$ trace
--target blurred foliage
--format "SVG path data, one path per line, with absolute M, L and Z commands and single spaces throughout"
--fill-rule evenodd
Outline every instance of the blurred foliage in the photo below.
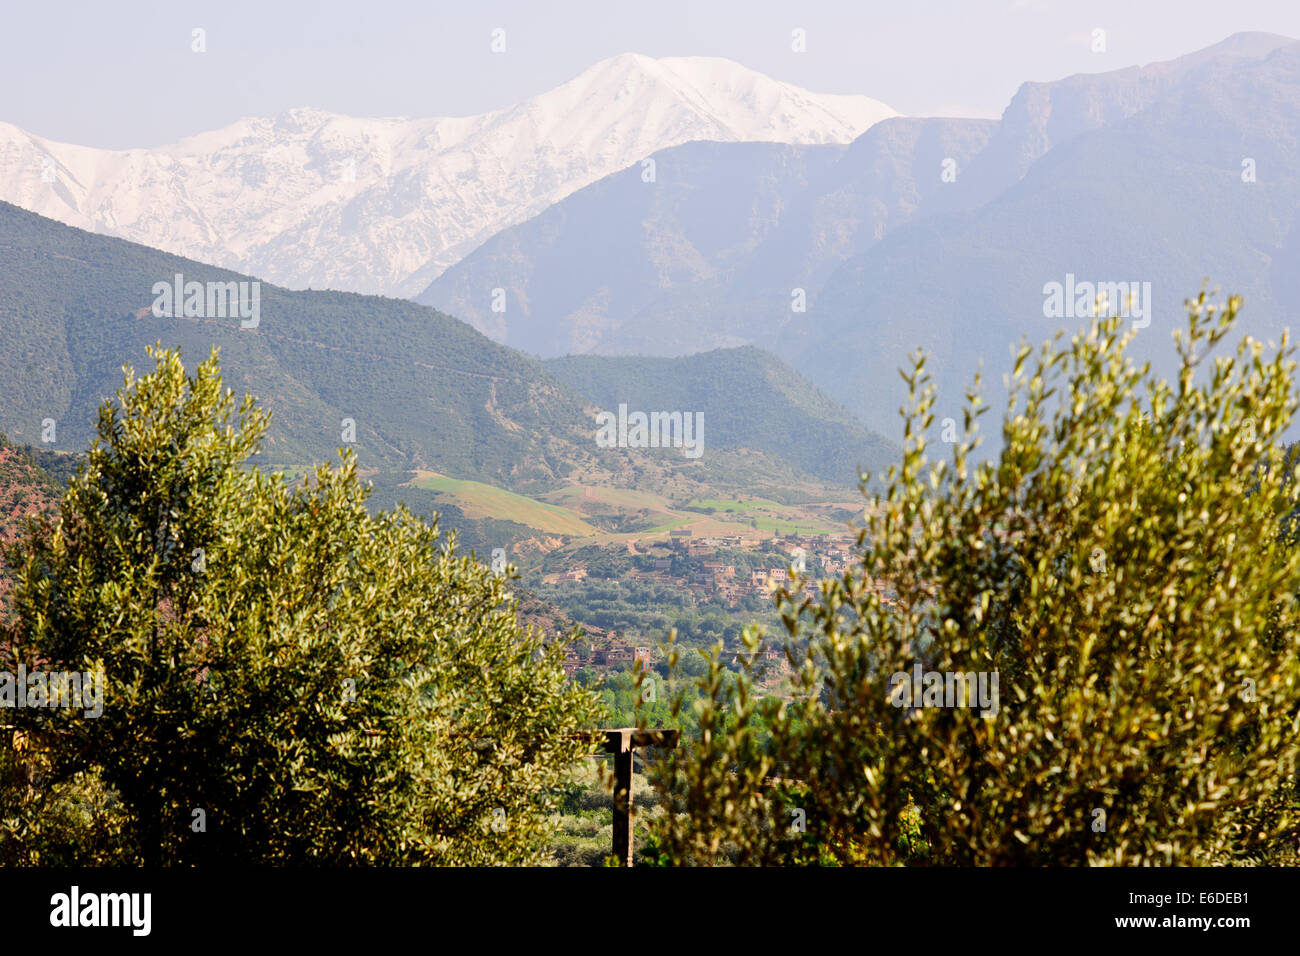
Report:
M 120 802 L 95 772 L 73 773 L 57 780 L 51 777 L 52 763 L 49 755 L 36 748 L 30 735 L 8 725 L 0 731 L 0 866 L 58 866 L 125 865 L 134 857 L 126 832 L 127 816 Z
M 654 778 L 668 808 L 654 841 L 660 858 L 676 863 L 1025 865 L 1270 864 L 1297 862 L 1296 756 L 1300 669 L 1296 648 L 1300 556 L 1293 531 L 1296 466 L 1279 442 L 1296 409 L 1293 352 L 1285 337 L 1273 355 L 1246 337 L 1232 355 L 1211 355 L 1233 327 L 1240 302 L 1212 305 L 1204 291 L 1188 305 L 1188 329 L 1174 336 L 1181 367 L 1172 385 L 1131 361 L 1118 318 L 1098 319 L 1071 339 L 1018 350 L 997 458 L 974 464 L 981 404 L 978 378 L 966 398 L 963 436 L 941 460 L 926 455 L 935 396 L 919 353 L 909 373 L 904 453 L 866 509 L 859 564 L 841 578 L 823 581 L 816 600 L 779 593 L 788 653 L 797 673 L 792 697 L 758 699 L 749 677 L 730 685 L 716 651 L 695 692 L 674 703 L 697 709 L 701 735 L 655 767 Z M 986 718 L 976 706 L 904 706 L 906 698 L 890 694 L 891 674 L 911 675 L 916 664 L 925 672 L 998 674 L 997 711 Z M 744 636 L 750 663 L 757 662 L 763 635 L 751 627 Z M 891 604 L 871 584 L 883 579 L 895 593 Z

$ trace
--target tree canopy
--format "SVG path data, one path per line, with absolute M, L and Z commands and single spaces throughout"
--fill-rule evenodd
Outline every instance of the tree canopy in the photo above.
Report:
M 717 660 L 700 681 L 700 740 L 663 765 L 657 779 L 668 809 L 656 838 L 664 860 L 687 863 L 1186 864 L 1296 861 L 1298 829 L 1295 761 L 1300 700 L 1300 657 L 1296 652 L 1300 557 L 1291 527 L 1297 499 L 1296 465 L 1280 441 L 1296 410 L 1292 350 L 1285 338 L 1272 354 L 1247 337 L 1232 355 L 1214 354 L 1238 317 L 1238 299 L 1216 308 L 1202 291 L 1176 339 L 1180 370 L 1171 384 L 1132 362 L 1119 318 L 1098 319 L 1072 339 L 1018 351 L 998 454 L 978 463 L 979 380 L 966 396 L 964 435 L 936 460 L 926 449 L 935 397 L 920 354 L 909 373 L 903 458 L 868 502 L 857 565 L 804 600 L 797 577 L 779 597 L 787 651 L 798 672 L 793 699 L 757 698 L 747 680 L 729 691 Z M 745 641 L 756 652 L 762 636 L 750 629 Z
M 60 858 L 57 844 L 88 836 L 42 828 L 34 784 L 68 810 L 69 827 L 112 826 L 99 859 L 127 863 L 485 864 L 535 862 L 544 846 L 548 797 L 588 746 L 574 735 L 596 724 L 595 698 L 564 678 L 561 643 L 545 644 L 539 631 L 519 628 L 506 578 L 456 552 L 455 541 L 401 508 L 371 518 L 351 454 L 297 485 L 252 465 L 270 417 L 250 396 L 238 405 L 222 383 L 216 351 L 189 376 L 178 353 L 154 347 L 155 370 L 140 378 L 127 368 L 125 387 L 100 408 L 97 438 L 62 502 L 58 521 L 31 529 L 10 559 L 20 571 L 5 663 L 104 675 L 103 714 L 95 719 L 72 709 L 15 709 L 6 761 L 29 761 L 26 798 L 11 787 L 0 814 L 0 858 L 31 862 Z

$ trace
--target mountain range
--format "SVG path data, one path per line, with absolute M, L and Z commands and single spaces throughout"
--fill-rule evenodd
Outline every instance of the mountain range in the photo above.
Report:
M 158 148 L 108 150 L 50 141 L 0 121 L 0 198 L 76 227 L 131 240 L 296 289 L 322 288 L 410 297 L 499 230 L 532 217 L 575 191 L 668 147 L 694 140 L 845 144 L 895 111 L 870 97 L 815 94 L 716 57 L 657 58 L 628 53 L 598 63 L 565 84 L 504 109 L 472 117 L 359 119 L 304 107 L 272 117 L 253 117 Z
M 1086 305 L 1076 315 L 1049 315 L 1046 291 L 1052 282 L 1149 283 L 1153 305 L 1139 326 L 1135 352 L 1168 374 L 1174 354 L 1169 335 L 1183 324 L 1183 299 L 1196 294 L 1205 278 L 1245 299 L 1241 330 L 1274 340 L 1300 304 L 1300 44 L 1279 35 L 1246 33 L 1173 61 L 1022 85 L 998 121 L 895 117 L 876 122 L 850 145 L 686 144 L 656 154 L 657 184 L 642 184 L 634 168 L 605 177 L 528 221 L 501 231 L 430 284 L 417 300 L 460 316 L 494 338 L 546 357 L 571 353 L 677 355 L 752 343 L 781 357 L 879 433 L 896 437 L 903 390 L 897 371 L 917 347 L 925 348 L 939 396 L 935 428 L 954 417 L 981 362 L 994 406 L 1011 348 L 1022 336 L 1035 343 L 1082 323 Z
M 945 189 L 937 174 L 945 157 L 963 163 L 986 145 L 997 124 L 991 120 L 896 118 L 879 122 L 850 146 L 749 143 L 690 143 L 656 153 L 656 184 L 646 185 L 635 167 L 602 179 L 526 222 L 495 235 L 429 286 L 416 300 L 456 314 L 495 339 L 546 357 L 577 353 L 674 355 L 759 341 L 775 342 L 788 324 L 802 322 L 793 298 L 802 289 L 806 303 L 839 265 L 913 217 L 960 208 L 964 191 Z
M 657 489 L 667 494 L 691 496 L 713 488 L 831 483 L 841 488 L 856 486 L 859 466 L 877 471 L 895 450 L 810 386 L 791 388 L 798 375 L 772 357 L 734 349 L 655 370 L 662 382 L 631 390 L 607 387 L 611 374 L 587 367 L 572 387 L 529 356 L 493 342 L 461 321 L 410 301 L 340 292 L 292 291 L 260 282 L 258 325 L 247 329 L 240 317 L 192 316 L 156 309 L 154 286 L 181 275 L 187 284 L 260 281 L 112 237 L 97 236 L 0 202 L 0 430 L 17 442 L 65 451 L 83 450 L 94 436 L 97 406 L 122 386 L 122 365 L 149 368 L 145 347 L 155 342 L 179 349 L 190 366 L 219 346 L 225 383 L 238 395 L 252 393 L 273 413 L 272 427 L 262 453 L 264 463 L 299 472 L 351 444 L 364 471 L 425 470 L 530 493 L 583 484 Z M 596 412 L 627 401 L 648 403 L 640 409 L 704 415 L 704 455 L 689 459 L 680 448 L 599 447 Z M 747 401 L 759 420 L 791 438 L 790 445 L 774 444 L 728 407 L 736 399 Z
M 740 347 L 757 346 L 786 364 L 781 374 L 837 404 L 857 430 L 837 434 L 842 454 L 781 453 L 719 409 L 733 434 L 712 436 L 720 453 L 742 446 L 772 467 L 841 480 L 848 463 L 880 435 L 898 435 L 899 367 L 921 346 L 938 392 L 935 427 L 954 417 L 977 368 L 983 367 L 993 406 L 1012 345 L 1078 327 L 1088 307 L 1053 314 L 1047 293 L 1053 284 L 1124 283 L 1147 294 L 1134 351 L 1169 373 L 1169 338 L 1204 278 L 1245 298 L 1241 331 L 1275 340 L 1300 305 L 1300 43 L 1279 35 L 1246 33 L 1169 62 L 1022 85 L 998 120 L 902 117 L 870 98 L 815 96 L 718 59 L 619 56 L 520 106 L 466 120 L 354 120 L 301 111 L 242 123 L 162 149 L 110 154 L 50 144 L 9 128 L 0 131 L 0 182 L 26 206 L 105 231 L 146 233 L 161 248 L 193 248 L 212 264 L 263 262 L 262 279 L 416 294 L 419 303 L 267 286 L 265 335 L 251 336 L 143 315 L 149 284 L 180 270 L 197 277 L 248 278 L 137 246 L 106 254 L 84 233 L 59 237 L 7 210 L 9 268 L 30 271 L 32 284 L 5 280 L 23 321 L 9 326 L 0 365 L 10 396 L 0 426 L 31 430 L 41 409 L 56 408 L 80 422 L 116 376 L 116 366 L 155 338 L 224 343 L 236 385 L 274 397 L 283 426 L 269 452 L 290 463 L 332 452 L 334 421 L 355 416 L 379 468 L 430 468 L 514 487 L 553 483 L 588 467 L 590 406 L 634 385 L 649 399 L 717 399 L 698 376 L 719 376 L 745 396 L 737 369 L 773 381 Z M 663 364 L 615 357 L 681 357 L 722 349 L 721 359 Z M 791 410 L 789 392 L 764 397 L 789 423 L 814 406 Z M 23 258 L 27 233 L 38 236 L 39 262 Z M 333 174 L 352 159 L 356 178 Z

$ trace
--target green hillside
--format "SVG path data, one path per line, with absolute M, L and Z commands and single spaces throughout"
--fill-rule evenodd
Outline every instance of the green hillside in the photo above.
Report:
M 259 327 L 241 330 L 239 318 L 156 318 L 151 311 L 154 284 L 181 272 L 186 281 L 240 281 L 245 277 L 133 244 L 76 230 L 0 202 L 0 426 L 20 442 L 40 443 L 43 420 L 57 422 L 55 448 L 80 449 L 91 439 L 95 407 L 121 385 L 121 365 L 146 363 L 145 346 L 159 339 L 195 362 L 219 345 L 228 387 L 258 396 L 275 415 L 265 457 L 268 462 L 296 464 L 333 456 L 343 441 L 343 419 L 355 421 L 355 447 L 363 468 L 426 467 L 510 485 L 548 484 L 574 467 L 597 465 L 580 401 L 520 354 L 494 344 L 457 320 L 405 301 L 333 292 L 294 292 L 261 283 Z
M 555 366 L 579 387 L 572 388 L 531 357 L 493 342 L 456 319 L 408 301 L 325 291 L 290 291 L 261 282 L 258 327 L 243 329 L 239 318 L 154 315 L 155 286 L 181 274 L 186 282 L 242 282 L 249 278 L 117 239 L 86 233 L 0 202 L 0 428 L 18 442 L 54 452 L 83 451 L 91 440 L 98 405 L 122 386 L 122 365 L 148 366 L 145 347 L 159 340 L 195 364 L 219 346 L 226 385 L 237 394 L 252 393 L 274 416 L 260 463 L 298 473 L 312 462 L 334 457 L 347 436 L 385 507 L 400 501 L 453 516 L 482 541 L 534 531 L 581 536 L 587 530 L 577 517 L 542 514 L 501 493 L 419 485 L 428 473 L 535 496 L 569 486 L 637 489 L 682 501 L 728 491 L 819 495 L 821 485 L 853 486 L 859 463 L 875 466 L 888 448 L 771 356 L 747 350 L 634 368 L 621 362 L 601 372 L 598 363 Z M 706 414 L 705 454 L 687 459 L 680 449 L 599 448 L 595 440 L 595 413 L 621 396 L 607 387 L 614 379 L 634 384 L 621 398 L 702 411 Z M 344 436 L 350 419 L 356 435 Z
M 714 448 L 750 448 L 779 457 L 807 473 L 833 483 L 852 486 L 861 467 L 876 473 L 897 456 L 896 446 L 868 430 L 843 407 L 827 398 L 773 355 L 752 347 L 715 350 L 682 358 L 613 357 L 586 355 L 545 360 L 542 364 L 555 378 L 602 408 L 615 409 L 623 402 L 631 409 L 703 412 L 707 440 Z
M 417 487 L 439 493 L 461 508 L 466 515 L 472 518 L 490 517 L 513 522 L 545 533 L 569 536 L 585 536 L 597 534 L 599 530 L 586 522 L 576 513 L 561 507 L 532 499 L 500 488 L 474 481 L 450 478 L 432 473 L 421 473 L 410 483 Z

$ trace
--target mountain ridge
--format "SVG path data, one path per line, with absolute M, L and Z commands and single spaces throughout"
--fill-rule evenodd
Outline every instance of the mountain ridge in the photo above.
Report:
M 1195 295 L 1204 277 L 1247 299 L 1240 329 L 1267 341 L 1300 310 L 1300 43 L 1272 34 L 1237 34 L 1209 48 L 1156 64 L 1021 85 L 999 121 L 896 117 L 878 122 L 850 145 L 793 147 L 809 171 L 785 196 L 776 221 L 754 231 L 730 209 L 778 209 L 752 181 L 779 182 L 783 165 L 753 143 L 736 146 L 743 158 L 703 162 L 705 148 L 692 143 L 659 153 L 660 191 L 638 192 L 628 172 L 607 177 L 521 225 L 502 231 L 435 281 L 419 300 L 460 314 L 487 333 L 546 356 L 565 353 L 681 355 L 719 346 L 753 344 L 780 356 L 881 435 L 897 436 L 896 411 L 904 399 L 897 371 L 920 346 L 942 395 L 935 425 L 955 419 L 980 357 L 994 406 L 1005 356 L 1022 335 L 1035 343 L 1072 324 L 1044 314 L 1044 287 L 1072 275 L 1086 281 L 1150 283 L 1157 304 L 1151 329 L 1141 332 L 1134 354 L 1165 361 L 1167 334 L 1182 323 L 1181 300 Z M 734 255 L 714 255 L 693 237 L 728 231 Z M 486 297 L 468 292 L 502 287 L 509 306 L 504 316 L 488 313 Z M 717 206 L 704 201 L 704 184 L 735 182 Z M 844 152 L 815 171 L 808 156 L 834 148 Z M 626 263 L 651 261 L 658 272 L 636 275 Z M 560 264 L 577 260 L 590 266 L 561 275 Z
M 0 121 L 0 199 L 77 227 L 130 240 L 240 272 L 255 274 L 291 289 L 318 288 L 407 296 L 421 291 L 435 276 L 500 229 L 533 215 L 579 188 L 668 146 L 694 140 L 846 142 L 894 110 L 868 97 L 811 93 L 721 58 L 653 58 L 627 53 L 602 61 L 562 85 L 500 110 L 467 117 L 358 119 L 311 108 L 292 108 L 272 117 L 250 117 L 152 149 L 106 150 L 55 142 Z
M 680 449 L 603 448 L 596 445 L 596 408 L 528 356 L 492 342 L 458 319 L 406 300 L 337 292 L 291 291 L 261 282 L 258 327 L 243 330 L 241 318 L 154 315 L 151 306 L 155 282 L 171 283 L 179 271 L 187 282 L 259 281 L 135 244 L 78 230 L 0 201 L 0 362 L 0 429 L 17 441 L 35 444 L 53 422 L 53 449 L 83 450 L 93 438 L 97 407 L 122 385 L 122 363 L 148 368 L 145 347 L 156 342 L 179 349 L 187 363 L 203 359 L 218 345 L 227 388 L 257 396 L 274 416 L 261 461 L 297 469 L 335 457 L 341 445 L 353 445 L 363 471 L 427 470 L 533 493 L 570 483 L 665 489 L 675 495 L 717 484 L 736 486 L 747 480 L 805 482 L 813 477 L 780 455 L 739 448 L 715 427 L 707 432 L 704 459 L 685 460 Z M 840 487 L 856 484 L 855 473 L 837 476 Z

